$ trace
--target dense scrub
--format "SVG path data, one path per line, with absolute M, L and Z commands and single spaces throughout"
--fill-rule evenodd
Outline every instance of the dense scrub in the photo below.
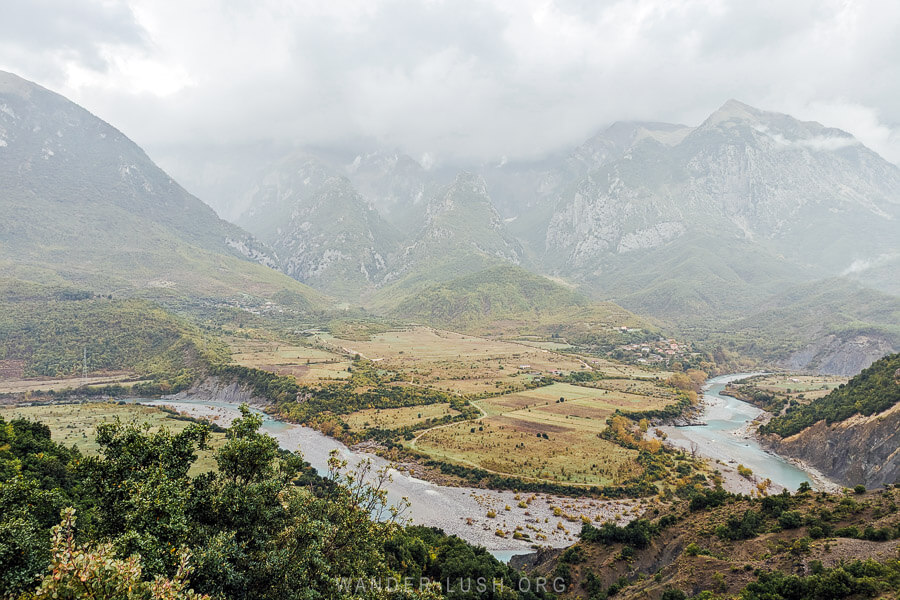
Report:
M 17 361 L 22 364 L 21 376 L 63 377 L 82 373 L 86 365 L 88 372 L 128 370 L 145 377 L 161 379 L 176 377 L 184 371 L 211 361 L 223 360 L 228 354 L 225 346 L 150 302 L 138 300 L 120 300 L 75 290 L 43 288 L 5 288 L 0 285 L 0 360 Z
M 563 574 L 570 585 L 565 597 L 603 599 L 614 596 L 624 600 L 640 598 L 739 598 L 743 600 L 801 600 L 827 598 L 895 597 L 900 590 L 900 572 L 897 568 L 896 549 L 900 534 L 900 489 L 869 491 L 861 488 L 836 495 L 812 492 L 807 484 L 797 492 L 752 498 L 726 492 L 720 488 L 697 487 L 683 490 L 685 501 L 655 508 L 625 526 L 610 522 L 584 525 L 577 545 L 538 566 L 537 573 Z

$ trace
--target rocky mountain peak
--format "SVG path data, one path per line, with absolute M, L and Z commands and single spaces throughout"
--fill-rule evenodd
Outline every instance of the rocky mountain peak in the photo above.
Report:
M 755 121 L 763 117 L 766 113 L 749 105 L 734 99 L 729 99 L 718 109 L 711 114 L 700 127 L 709 127 L 732 121 Z

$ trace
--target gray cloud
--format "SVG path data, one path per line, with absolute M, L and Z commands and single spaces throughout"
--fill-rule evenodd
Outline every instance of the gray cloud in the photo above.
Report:
M 695 124 L 729 98 L 848 130 L 893 161 L 900 161 L 900 35 L 900 6 L 890 2 L 686 0 L 587 1 L 583 0 L 382 0 L 329 2 L 223 1 L 216 5 L 169 0 L 136 0 L 110 5 L 43 1 L 18 4 L 14 20 L 0 24 L 0 66 L 49 84 L 115 124 L 153 153 L 175 156 L 179 147 L 239 145 L 380 145 L 399 148 L 417 157 L 429 153 L 442 161 L 530 158 L 574 145 L 614 120 L 660 120 Z M 103 76 L 61 79 L 72 65 Z M 121 48 L 123 59 L 110 58 L 109 47 Z
M 45 81 L 65 85 L 66 62 L 74 62 L 96 71 L 108 71 L 109 59 L 104 54 L 104 47 L 129 46 L 142 48 L 148 44 L 143 31 L 137 24 L 131 8 L 124 2 L 53 0 L 11 0 L 4 5 L 0 22 L 0 50 L 5 62 L 21 61 L 23 68 L 40 74 Z

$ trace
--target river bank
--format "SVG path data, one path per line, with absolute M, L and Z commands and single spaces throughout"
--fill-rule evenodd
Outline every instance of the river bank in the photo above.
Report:
M 473 544 L 482 546 L 498 555 L 533 551 L 533 545 L 561 548 L 576 543 L 584 518 L 593 522 L 614 521 L 623 524 L 643 514 L 649 500 L 601 500 L 590 498 L 579 499 L 542 494 L 532 494 L 439 485 L 397 470 L 380 457 L 353 451 L 341 443 L 312 429 L 280 421 L 260 413 L 264 419 L 263 430 L 277 439 L 282 448 L 301 452 L 306 460 L 323 474 L 327 468 L 327 460 L 333 450 L 354 469 L 367 459 L 376 468 L 389 468 L 393 479 L 386 484 L 389 501 L 397 506 L 406 498 L 410 505 L 406 515 L 412 523 L 440 528 Z M 152 405 L 163 405 L 193 417 L 206 419 L 226 428 L 239 414 L 237 405 L 211 401 L 189 401 L 182 399 L 164 399 L 145 403 Z M 517 531 L 524 539 L 513 538 Z
M 793 491 L 805 481 L 815 489 L 826 491 L 837 491 L 841 487 L 829 480 L 816 470 L 798 460 L 778 455 L 767 448 L 756 432 L 757 425 L 766 414 L 763 410 L 736 398 L 722 394 L 727 383 L 758 374 L 756 373 L 722 375 L 711 379 L 704 385 L 699 418 L 703 421 L 704 425 L 658 427 L 666 436 L 665 443 L 707 459 L 722 475 L 724 488 L 735 493 L 749 494 L 757 490 L 757 485 L 768 478 L 772 483 L 768 489 L 769 493 L 776 492 L 786 489 Z M 746 477 L 737 472 L 738 464 L 752 470 L 752 476 Z
M 263 418 L 263 429 L 278 440 L 282 448 L 302 452 L 304 458 L 322 473 L 326 472 L 329 455 L 334 450 L 352 469 L 369 460 L 376 469 L 389 468 L 393 479 L 386 484 L 389 501 L 396 505 L 409 501 L 406 515 L 412 523 L 435 527 L 496 553 L 529 552 L 534 546 L 565 547 L 577 541 L 583 520 L 594 522 L 612 521 L 623 524 L 642 514 L 650 505 L 652 499 L 604 500 L 450 486 L 424 480 L 409 469 L 398 468 L 379 456 L 354 450 L 314 429 L 280 421 L 254 408 Z M 692 425 L 659 427 L 666 435 L 665 443 L 706 458 L 722 475 L 724 488 L 734 493 L 751 494 L 757 491 L 759 482 L 770 479 L 769 494 L 786 488 L 793 491 L 804 481 L 819 489 L 835 490 L 835 485 L 806 465 L 779 456 L 763 448 L 754 437 L 754 421 L 764 414 L 760 409 L 739 400 L 721 395 L 726 383 L 752 374 L 733 374 L 710 379 L 704 387 L 701 412 Z M 239 415 L 237 402 L 222 402 L 210 388 L 199 400 L 186 394 L 148 403 L 165 405 L 185 414 L 226 426 Z M 750 478 L 737 473 L 739 463 L 754 472 Z M 246 400 L 236 389 L 228 398 Z

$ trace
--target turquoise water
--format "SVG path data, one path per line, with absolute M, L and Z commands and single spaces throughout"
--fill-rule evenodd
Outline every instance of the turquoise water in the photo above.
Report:
M 456 533 L 471 543 L 487 547 L 496 558 L 506 563 L 512 556 L 532 551 L 527 544 L 511 540 L 502 540 L 493 535 L 493 529 L 463 525 L 469 519 L 485 513 L 483 498 L 498 506 L 511 502 L 503 492 L 446 487 L 420 480 L 405 473 L 392 471 L 393 478 L 385 486 L 390 504 L 398 505 L 405 497 L 411 504 L 406 515 L 416 523 L 439 527 L 450 533 Z M 712 447 L 725 463 L 730 459 L 748 466 L 761 478 L 767 478 L 792 490 L 809 479 L 804 472 L 783 459 L 762 450 L 755 441 L 741 438 L 734 433 L 762 412 L 746 403 L 719 394 L 726 382 L 748 375 L 742 374 L 711 379 L 705 395 L 707 403 L 704 413 L 705 426 L 677 428 L 681 434 L 704 447 Z M 375 469 L 388 465 L 382 458 L 355 453 L 339 442 L 311 429 L 277 420 L 253 407 L 250 411 L 262 415 L 263 430 L 275 437 L 283 449 L 301 450 L 305 459 L 323 475 L 326 470 L 330 452 L 337 451 L 339 457 L 349 462 L 351 468 L 358 467 L 363 460 L 371 461 Z M 168 400 L 159 403 L 196 404 L 233 413 L 236 405 L 210 401 Z
M 529 554 L 535 551 L 531 549 L 525 550 L 495 550 L 489 551 L 496 559 L 504 563 L 508 563 L 510 559 L 514 556 Z
M 737 432 L 764 412 L 745 402 L 721 394 L 728 382 L 746 377 L 751 374 L 737 374 L 717 377 L 709 380 L 704 391 L 705 409 L 702 417 L 706 425 L 677 428 L 680 433 L 699 444 L 701 450 L 712 448 L 716 454 L 725 455 L 736 464 L 742 464 L 751 469 L 756 476 L 761 479 L 770 478 L 772 482 L 794 491 L 802 482 L 813 483 L 806 472 L 779 456 L 766 451 L 754 440 L 740 436 Z

